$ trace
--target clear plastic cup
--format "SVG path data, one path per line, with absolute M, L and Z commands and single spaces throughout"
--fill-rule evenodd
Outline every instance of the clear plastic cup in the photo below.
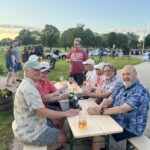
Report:
M 79 122 L 78 123 L 79 129 L 86 129 L 87 127 L 87 112 L 85 111 L 80 111 L 79 114 Z

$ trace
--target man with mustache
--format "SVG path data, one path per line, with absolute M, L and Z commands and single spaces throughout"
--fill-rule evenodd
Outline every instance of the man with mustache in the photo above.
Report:
M 148 115 L 150 96 L 148 92 L 144 87 L 138 80 L 137 77 L 137 73 L 134 67 L 130 65 L 128 65 L 123 68 L 122 72 L 122 76 L 123 84 L 121 84 L 115 88 L 115 89 L 109 98 L 105 99 L 104 99 L 102 103 L 96 107 L 90 108 L 88 108 L 88 113 L 91 115 L 98 115 L 96 114 L 105 115 L 112 115 L 112 116 L 123 128 L 123 132 L 121 133 L 114 134 L 112 135 L 116 141 L 118 141 L 132 137 L 138 136 L 143 134 L 146 124 L 148 116 Z M 104 145 L 104 143 L 96 143 L 94 144 L 93 145 L 93 150 L 97 150 L 101 149 Z M 98 140 L 102 139 L 102 137 L 95 137 L 94 140 Z

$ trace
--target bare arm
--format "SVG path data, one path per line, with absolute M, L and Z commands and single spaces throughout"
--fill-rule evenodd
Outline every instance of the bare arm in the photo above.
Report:
M 111 96 L 108 98 L 103 99 L 102 103 L 97 107 L 102 108 L 104 108 L 105 106 L 105 108 L 110 106 L 113 102 L 113 100 Z
M 50 119 L 57 118 L 67 117 L 76 115 L 80 112 L 79 111 L 78 109 L 71 109 L 67 111 L 55 111 L 45 108 L 40 108 L 36 110 L 35 110 L 37 115 L 40 117 L 45 117 Z
M 102 114 L 106 115 L 109 115 L 122 114 L 127 112 L 133 110 L 133 107 L 125 103 L 123 105 L 119 106 L 117 106 L 109 108 L 104 109 L 104 113 Z M 88 113 L 91 115 L 96 115 L 100 114 L 100 107 L 98 110 L 98 107 L 94 107 L 96 108 L 88 108 Z
M 104 98 L 105 98 L 109 96 L 111 93 L 109 92 L 103 92 L 99 93 L 89 92 L 83 92 L 83 96 L 87 96 L 97 98 L 101 98 L 99 97 Z
M 129 111 L 134 110 L 132 109 L 134 108 L 129 105 L 125 103 L 123 105 L 110 108 L 104 109 L 104 114 L 108 115 L 121 114 L 125 113 Z

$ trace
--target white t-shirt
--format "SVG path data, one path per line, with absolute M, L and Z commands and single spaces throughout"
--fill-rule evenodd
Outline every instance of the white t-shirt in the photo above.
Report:
M 95 85 L 96 83 L 96 70 L 95 69 L 91 71 L 88 71 L 86 74 L 86 81 L 90 83 L 91 85 Z

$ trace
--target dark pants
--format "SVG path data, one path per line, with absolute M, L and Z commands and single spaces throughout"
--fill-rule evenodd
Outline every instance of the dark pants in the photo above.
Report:
M 69 77 L 73 77 L 75 81 L 76 81 L 79 86 L 83 84 L 84 78 L 84 77 L 83 73 L 76 74 L 70 73 Z
M 115 140 L 116 141 L 118 141 L 116 142 L 129 138 L 138 136 L 134 134 L 129 132 L 130 131 L 125 130 L 124 128 L 122 133 L 120 133 L 112 134 L 112 135 Z
M 56 58 L 52 57 L 50 61 L 50 65 L 53 70 L 55 68 Z

